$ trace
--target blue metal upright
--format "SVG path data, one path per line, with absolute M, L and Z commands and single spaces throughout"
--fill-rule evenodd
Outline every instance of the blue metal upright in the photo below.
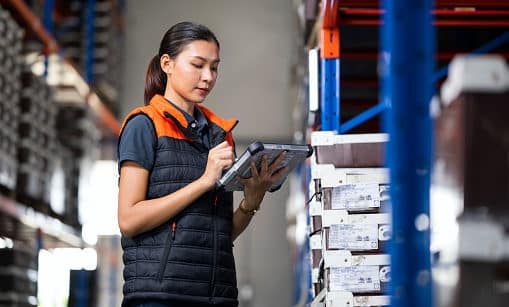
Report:
M 53 26 L 53 18 L 54 0 L 46 0 L 44 3 L 43 26 L 50 35 L 53 35 L 54 31 Z M 47 54 L 44 59 L 44 77 L 47 77 L 48 73 L 48 67 L 49 63 L 48 56 Z
M 340 61 L 339 57 L 334 59 L 321 59 L 321 83 L 322 85 L 320 89 L 321 93 L 320 105 L 321 115 L 321 131 L 329 131 L 334 130 L 339 132 L 340 128 Z
M 410 1 L 384 0 L 385 21 L 381 31 L 383 51 L 382 61 L 383 83 L 383 99 L 389 107 L 387 126 L 390 134 L 388 149 L 388 164 L 390 168 L 393 228 L 393 239 L 390 246 L 392 269 L 391 291 L 392 307 L 430 307 L 432 302 L 430 255 L 430 244 L 429 191 L 432 145 L 432 128 L 430 114 L 430 102 L 433 91 L 433 84 L 432 80 L 434 63 L 435 38 L 431 12 L 433 6 L 431 0 L 416 0 Z
M 322 5 L 323 7 L 323 22 L 320 34 L 320 76 L 320 81 L 321 85 L 320 90 L 321 131 L 335 131 L 340 132 L 340 49 L 339 16 L 338 14 L 339 0 L 324 0 Z

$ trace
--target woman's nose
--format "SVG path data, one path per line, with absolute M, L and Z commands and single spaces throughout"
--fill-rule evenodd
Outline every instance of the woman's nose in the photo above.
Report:
M 202 75 L 202 80 L 207 81 L 211 81 L 212 79 L 212 72 L 210 68 L 205 68 L 204 70 L 203 68 Z

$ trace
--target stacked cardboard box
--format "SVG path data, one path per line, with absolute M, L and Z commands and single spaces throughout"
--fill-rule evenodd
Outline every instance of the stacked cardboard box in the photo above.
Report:
M 385 144 L 389 137 L 385 134 L 339 135 L 333 132 L 314 132 L 311 137 L 315 153 L 311 168 L 313 182 L 310 189 L 317 199 L 310 202 L 310 214 L 313 220 L 311 242 L 313 272 L 314 294 L 313 306 L 332 306 L 336 307 L 365 306 L 389 306 L 388 290 L 390 278 L 390 258 L 385 249 L 387 243 L 391 236 L 391 230 L 388 169 L 383 168 Z

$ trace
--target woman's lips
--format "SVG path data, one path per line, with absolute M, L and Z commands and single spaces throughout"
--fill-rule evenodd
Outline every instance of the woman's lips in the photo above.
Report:
M 197 88 L 198 92 L 203 95 L 205 95 L 209 93 L 209 89 L 203 88 Z

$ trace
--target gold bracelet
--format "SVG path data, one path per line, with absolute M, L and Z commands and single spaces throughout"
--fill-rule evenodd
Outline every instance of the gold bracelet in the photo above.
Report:
M 254 216 L 259 209 L 257 209 L 249 210 L 247 209 L 242 205 L 246 202 L 244 198 L 239 205 L 239 210 L 245 214 L 247 215 Z

